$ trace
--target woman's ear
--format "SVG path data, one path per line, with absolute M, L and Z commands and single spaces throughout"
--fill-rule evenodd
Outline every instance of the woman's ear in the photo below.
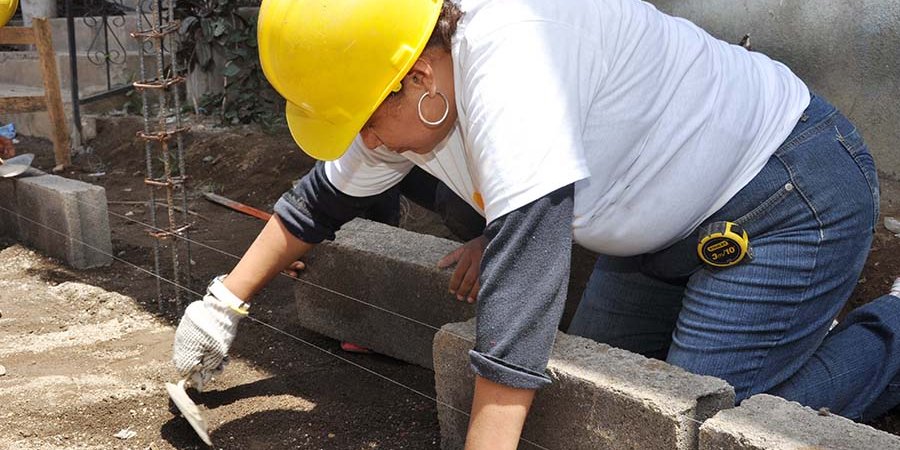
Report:
M 415 62 L 405 78 L 409 82 L 418 87 L 428 92 L 430 97 L 431 96 L 435 95 L 436 89 L 434 67 L 428 59 L 420 57 Z

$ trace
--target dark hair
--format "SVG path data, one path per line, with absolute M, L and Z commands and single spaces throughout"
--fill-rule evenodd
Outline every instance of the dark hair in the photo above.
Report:
M 425 48 L 436 47 L 441 47 L 445 50 L 450 51 L 451 47 L 452 38 L 456 31 L 458 23 L 463 14 L 458 5 L 451 0 L 444 0 L 440 14 L 434 29 Z

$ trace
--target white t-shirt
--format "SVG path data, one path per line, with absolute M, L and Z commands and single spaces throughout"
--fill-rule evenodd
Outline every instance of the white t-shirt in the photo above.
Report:
M 637 0 L 568 0 L 560 3 L 543 0 L 461 0 L 463 15 L 452 45 L 458 122 L 453 132 L 429 155 L 393 154 L 382 149 L 370 151 L 357 139 L 343 157 L 326 165 L 326 175 L 338 189 L 352 196 L 375 195 L 398 183 L 415 163 L 436 177 L 483 214 L 489 222 L 566 185 L 575 183 L 573 231 L 577 243 L 602 254 L 625 256 L 657 251 L 684 237 L 731 198 L 756 175 L 793 128 L 809 102 L 809 89 L 787 67 L 762 55 L 716 39 L 688 21 L 663 14 L 647 3 Z

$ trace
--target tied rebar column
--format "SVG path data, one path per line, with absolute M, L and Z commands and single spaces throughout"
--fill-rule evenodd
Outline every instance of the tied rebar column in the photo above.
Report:
M 156 240 L 154 244 L 154 265 L 158 281 L 161 276 L 160 269 L 159 240 L 170 239 L 171 267 L 171 280 L 176 286 L 172 292 L 176 310 L 182 309 L 181 296 L 178 287 L 183 281 L 179 247 L 183 244 L 186 248 L 185 280 L 190 283 L 190 247 L 188 232 L 189 227 L 186 183 L 187 179 L 182 134 L 189 129 L 182 123 L 180 112 L 179 86 L 185 79 L 179 74 L 176 59 L 178 41 L 171 36 L 178 30 L 179 24 L 174 18 L 174 0 L 168 0 L 168 7 L 164 8 L 163 0 L 149 0 L 151 17 L 147 20 L 140 20 L 138 31 L 130 35 L 141 41 L 141 81 L 135 82 L 134 87 L 140 91 L 143 104 L 144 130 L 137 135 L 145 141 L 145 154 L 147 170 L 145 180 L 149 193 L 149 208 L 153 230 L 149 232 Z M 156 211 L 156 189 L 165 189 L 167 227 L 163 229 L 157 224 Z M 144 45 L 149 43 L 156 60 L 155 77 L 149 77 L 144 57 L 147 52 Z M 156 127 L 151 126 L 152 99 L 146 91 L 156 91 Z M 158 305 L 161 311 L 168 310 L 161 285 L 157 280 Z M 162 165 L 162 176 L 155 177 L 154 155 L 158 155 Z M 181 208 L 175 207 L 176 191 L 180 191 Z M 174 136 L 176 144 L 175 155 L 169 145 Z M 177 159 L 177 176 L 173 174 L 173 159 Z M 145 1 L 140 1 L 140 9 L 143 16 Z M 170 108 L 169 94 L 173 97 L 174 108 Z M 180 218 L 175 215 L 178 208 L 181 212 Z M 165 54 L 169 55 L 169 65 Z

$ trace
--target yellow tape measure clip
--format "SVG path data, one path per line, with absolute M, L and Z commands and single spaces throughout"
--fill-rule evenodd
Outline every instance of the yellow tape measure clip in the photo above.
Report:
M 709 224 L 702 229 L 699 235 L 699 240 L 697 248 L 698 254 L 701 260 L 708 265 L 721 268 L 734 266 L 742 262 L 745 258 L 752 259 L 752 253 L 747 232 L 739 225 L 733 222 L 721 221 Z

